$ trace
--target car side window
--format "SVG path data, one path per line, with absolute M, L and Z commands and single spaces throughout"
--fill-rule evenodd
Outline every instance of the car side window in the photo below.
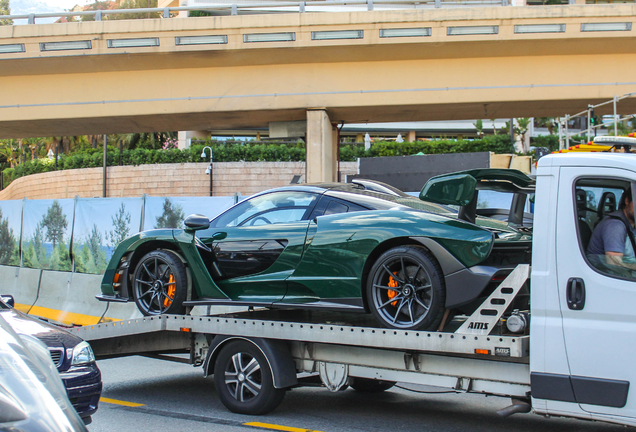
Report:
M 319 216 L 350 212 L 365 211 L 369 209 L 354 203 L 334 198 L 327 196 L 323 196 L 322 198 L 316 206 L 310 217 L 312 219 Z
M 597 178 L 589 179 L 582 178 L 577 181 L 575 187 L 575 213 L 579 242 L 589 265 L 599 272 L 608 276 L 632 280 L 636 280 L 636 261 L 634 251 L 634 230 L 620 203 L 623 196 L 624 191 L 630 191 L 630 181 L 612 178 L 608 179 Z
M 349 206 L 339 201 L 331 200 L 327 206 L 323 215 L 328 215 L 332 214 L 345 213 L 349 211 Z
M 306 219 L 305 215 L 312 209 L 318 197 L 317 194 L 304 192 L 284 191 L 279 191 L 261 195 L 248 199 L 242 202 L 221 215 L 213 222 L 215 227 L 251 226 L 256 225 L 263 225 L 273 223 L 284 223 L 298 221 Z

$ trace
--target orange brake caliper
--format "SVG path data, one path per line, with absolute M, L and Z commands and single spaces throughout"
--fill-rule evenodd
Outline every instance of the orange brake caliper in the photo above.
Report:
M 174 277 L 175 276 L 171 274 L 168 281 L 169 285 L 167 293 L 168 297 L 164 301 L 164 307 L 169 307 L 171 304 L 175 294 L 176 288 Z
M 391 276 L 390 275 L 390 279 L 388 283 L 388 286 L 392 288 L 397 288 L 399 285 L 397 281 Z M 394 290 L 388 290 L 388 295 L 389 299 L 392 299 L 398 295 L 398 292 Z M 391 305 L 395 307 L 397 305 L 397 301 L 391 303 Z M 394 272 L 395 276 L 398 272 Z

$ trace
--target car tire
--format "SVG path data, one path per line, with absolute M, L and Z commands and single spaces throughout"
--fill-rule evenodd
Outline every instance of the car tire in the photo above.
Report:
M 219 397 L 224 406 L 233 412 L 241 414 L 260 415 L 268 413 L 275 409 L 283 400 L 286 390 L 275 388 L 272 373 L 265 356 L 257 346 L 250 342 L 241 340 L 229 342 L 220 352 L 215 361 L 214 374 L 214 380 Z
M 135 269 L 132 282 L 134 300 L 143 316 L 150 316 L 164 314 L 182 314 L 186 311 L 182 303 L 186 300 L 187 288 L 187 273 L 184 265 L 180 258 L 173 252 L 166 250 L 157 250 L 144 255 L 139 262 Z
M 355 391 L 363 393 L 377 393 L 385 391 L 393 387 L 397 383 L 392 381 L 387 381 L 365 378 L 356 377 L 351 380 L 350 385 Z
M 377 320 L 385 327 L 406 330 L 436 330 L 442 320 L 445 307 L 445 299 L 446 295 L 442 270 L 433 255 L 424 248 L 413 246 L 400 246 L 388 250 L 379 257 L 371 268 L 367 282 L 366 296 L 369 308 Z

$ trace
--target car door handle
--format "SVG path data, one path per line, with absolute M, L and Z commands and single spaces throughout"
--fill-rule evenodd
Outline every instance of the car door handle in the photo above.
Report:
M 570 278 L 567 283 L 566 291 L 567 303 L 569 308 L 573 310 L 582 310 L 585 305 L 585 285 L 583 279 L 579 278 Z

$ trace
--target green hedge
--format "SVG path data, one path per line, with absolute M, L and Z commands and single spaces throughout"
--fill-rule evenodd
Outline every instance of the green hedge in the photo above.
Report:
M 212 148 L 215 162 L 252 161 L 305 161 L 305 146 L 304 142 L 294 143 L 229 143 L 209 141 L 194 143 L 188 150 L 168 149 L 162 150 L 144 149 L 124 150 L 121 156 L 121 165 L 130 165 L 199 162 L 209 161 L 209 150 L 206 150 L 206 158 L 200 158 L 205 144 Z M 411 155 L 420 153 L 427 154 L 458 153 L 491 151 L 497 153 L 512 153 L 513 149 L 509 137 L 505 135 L 493 135 L 477 140 L 436 140 L 398 143 L 381 141 L 372 143 L 371 148 L 365 151 L 363 144 L 342 144 L 340 148 L 340 161 L 354 161 L 362 157 L 395 156 Z M 97 167 L 102 167 L 103 156 L 102 149 L 89 148 L 69 155 L 60 155 L 57 170 Z M 54 160 L 45 158 L 28 161 L 3 171 L 4 183 L 5 188 L 12 180 L 28 175 L 56 170 Z M 109 146 L 107 156 L 109 166 L 120 165 L 120 153 L 118 148 Z

